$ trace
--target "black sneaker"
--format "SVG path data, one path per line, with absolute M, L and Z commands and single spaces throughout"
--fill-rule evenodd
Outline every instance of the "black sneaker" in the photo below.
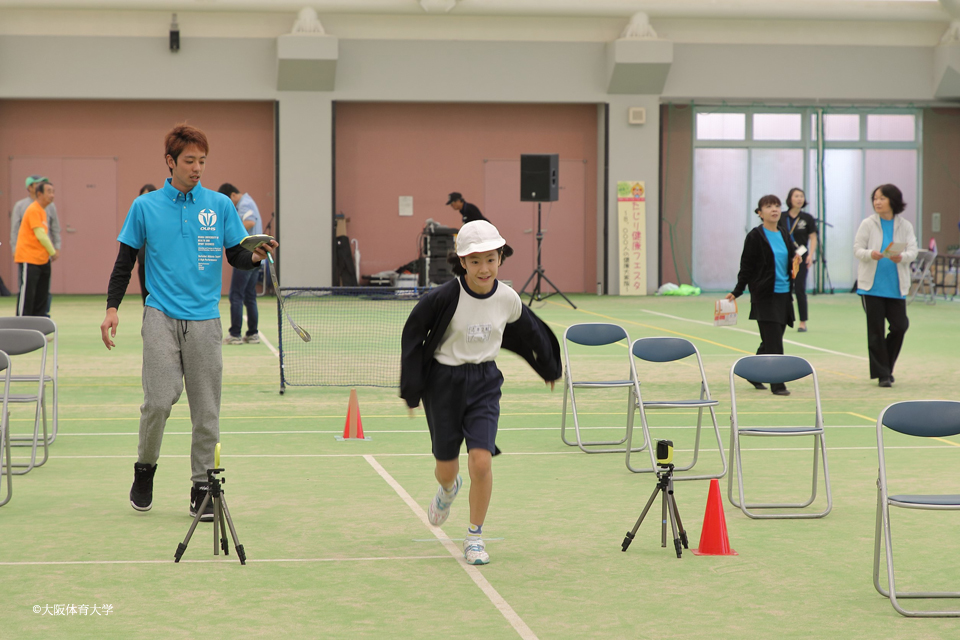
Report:
M 196 517 L 197 513 L 200 508 L 205 496 L 207 495 L 208 487 L 207 483 L 194 483 L 192 490 L 191 488 L 190 510 L 189 512 L 191 517 Z M 212 522 L 214 518 L 213 500 L 211 496 L 200 518 L 202 522 Z
M 149 511 L 152 507 L 153 480 L 157 465 L 152 465 L 136 463 L 134 465 L 135 477 L 129 495 L 131 505 L 135 510 L 142 511 Z
M 763 383 L 759 382 L 752 381 L 748 381 L 749 383 L 753 385 L 755 389 L 760 390 L 766 390 L 767 388 Z

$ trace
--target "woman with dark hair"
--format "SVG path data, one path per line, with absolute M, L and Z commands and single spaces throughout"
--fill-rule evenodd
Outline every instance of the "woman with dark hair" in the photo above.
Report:
M 858 262 L 858 290 L 867 319 L 868 346 L 871 379 L 879 378 L 879 387 L 890 388 L 894 381 L 893 370 L 909 325 L 905 299 L 910 287 L 911 278 L 909 264 L 917 257 L 918 247 L 914 230 L 910 222 L 900 217 L 906 206 L 900 189 L 891 184 L 884 184 L 873 190 L 872 201 L 875 213 L 862 221 L 854 240 L 854 252 Z M 906 248 L 901 252 L 884 253 L 891 243 L 902 243 Z M 889 324 L 889 331 L 884 338 L 885 322 Z
M 791 290 L 791 283 L 796 262 L 795 254 L 797 247 L 785 229 L 780 227 L 781 203 L 776 195 L 766 195 L 760 199 L 756 212 L 762 223 L 750 231 L 745 238 L 737 284 L 734 290 L 726 295 L 726 299 L 733 301 L 749 286 L 751 297 L 751 308 L 749 318 L 757 321 L 761 338 L 757 354 L 783 354 L 783 336 L 786 326 L 793 326 L 794 317 Z M 771 383 L 772 394 L 787 396 L 790 392 L 783 383 Z M 750 381 L 756 388 L 762 390 L 767 388 L 761 383 Z
M 145 246 L 139 249 L 137 258 L 138 274 L 141 289 L 142 302 L 145 306 L 145 302 L 148 295 L 148 291 L 146 286 L 145 273 Z M 156 190 L 156 188 L 153 184 L 147 183 L 140 189 L 138 197 Z
M 806 289 L 806 280 L 808 269 L 812 267 L 818 243 L 818 233 L 816 219 L 808 213 L 801 210 L 807 205 L 803 190 L 799 188 L 791 188 L 784 204 L 788 209 L 786 215 L 781 216 L 780 226 L 786 229 L 795 244 L 806 248 L 806 253 L 801 257 L 793 288 L 796 297 L 799 322 L 798 332 L 807 332 L 808 311 Z

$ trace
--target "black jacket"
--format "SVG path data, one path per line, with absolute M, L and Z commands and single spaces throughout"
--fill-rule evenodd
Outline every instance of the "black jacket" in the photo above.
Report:
M 749 285 L 751 296 L 751 303 L 754 304 L 760 298 L 771 296 L 774 292 L 776 272 L 773 251 L 765 235 L 762 223 L 750 231 L 745 238 L 737 284 L 732 293 L 735 297 L 739 297 Z M 786 272 L 792 288 L 793 279 L 792 274 L 792 262 L 797 246 L 790 238 L 786 230 L 782 228 L 778 228 L 788 250 L 787 254 Z
M 425 294 L 412 311 L 403 329 L 401 343 L 402 349 L 400 395 L 410 407 L 418 407 L 430 368 L 435 361 L 433 357 L 457 308 L 460 295 L 460 279 L 456 278 Z M 522 356 L 544 381 L 553 381 L 562 377 L 562 369 L 559 343 L 552 330 L 527 307 L 523 304 L 521 316 L 516 322 L 508 323 L 504 330 L 501 346 Z M 505 286 L 498 282 L 496 286 Z

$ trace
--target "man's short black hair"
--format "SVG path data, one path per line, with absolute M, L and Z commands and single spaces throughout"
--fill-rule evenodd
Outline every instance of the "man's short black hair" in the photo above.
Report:
M 229 197 L 236 193 L 240 193 L 239 189 L 233 185 L 229 183 L 224 183 L 218 188 L 218 192 Z
M 45 186 L 52 186 L 52 183 L 47 180 L 44 180 L 36 183 L 35 193 L 40 194 L 45 193 Z

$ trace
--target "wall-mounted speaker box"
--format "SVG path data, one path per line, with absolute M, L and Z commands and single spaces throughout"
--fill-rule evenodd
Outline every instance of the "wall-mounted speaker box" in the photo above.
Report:
M 550 202 L 557 201 L 559 196 L 558 176 L 559 162 L 559 154 L 522 154 L 520 166 L 521 174 L 521 195 L 520 200 L 526 202 Z

